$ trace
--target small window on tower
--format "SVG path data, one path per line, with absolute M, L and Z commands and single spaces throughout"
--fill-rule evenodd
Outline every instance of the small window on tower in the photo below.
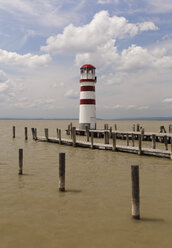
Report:
M 92 74 L 92 69 L 89 69 L 88 72 L 90 74 Z

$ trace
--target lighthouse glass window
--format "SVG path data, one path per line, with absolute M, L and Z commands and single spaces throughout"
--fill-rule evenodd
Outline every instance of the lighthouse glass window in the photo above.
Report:
M 92 79 L 93 77 L 93 72 L 91 68 L 89 68 L 88 71 L 88 79 Z

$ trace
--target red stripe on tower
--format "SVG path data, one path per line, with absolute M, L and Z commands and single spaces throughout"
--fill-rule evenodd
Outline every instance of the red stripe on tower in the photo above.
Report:
M 80 91 L 95 91 L 95 86 L 81 86 L 80 89 Z
M 95 99 L 80 99 L 80 105 L 84 104 L 88 104 L 95 105 L 96 104 Z

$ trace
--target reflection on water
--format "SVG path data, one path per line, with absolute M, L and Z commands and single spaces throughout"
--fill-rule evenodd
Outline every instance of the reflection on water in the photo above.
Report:
M 171 235 L 172 217 L 172 160 L 108 151 L 103 151 L 71 147 L 54 144 L 43 143 L 32 141 L 30 127 L 36 127 L 39 135 L 44 135 L 44 128 L 49 128 L 50 136 L 56 137 L 56 128 L 63 128 L 62 134 L 65 138 L 65 129 L 70 121 L 0 121 L 1 146 L 0 157 L 0 197 L 1 201 L 0 212 L 0 239 L 2 248 L 39 247 L 43 248 L 68 247 L 101 247 L 146 247 L 171 247 L 172 239 Z M 131 217 L 131 188 L 130 167 L 130 166 L 137 163 L 140 167 L 141 213 L 142 221 L 134 221 Z M 59 152 L 66 152 L 66 193 L 58 192 L 58 172 Z M 114 126 L 116 122 L 119 130 L 132 130 L 132 124 L 138 122 L 130 121 L 98 121 L 98 128 L 104 127 L 104 123 Z M 155 122 L 145 121 L 140 123 L 145 130 L 158 132 L 161 125 L 165 125 L 167 130 L 170 122 Z M 23 148 L 24 154 L 24 176 L 18 176 L 18 148 Z M 27 141 L 24 140 L 24 126 L 29 127 L 29 137 Z M 12 125 L 16 125 L 16 139 L 12 138 Z M 77 126 L 77 120 L 72 123 Z

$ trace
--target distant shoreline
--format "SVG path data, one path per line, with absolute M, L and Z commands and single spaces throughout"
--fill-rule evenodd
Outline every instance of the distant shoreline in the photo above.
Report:
M 112 121 L 172 121 L 172 117 L 139 117 L 141 118 L 137 117 L 139 118 L 123 118 L 109 119 L 97 118 L 97 120 Z M 8 118 L 0 118 L 0 120 L 78 120 L 80 119 L 72 118 L 14 118 L 10 117 Z

